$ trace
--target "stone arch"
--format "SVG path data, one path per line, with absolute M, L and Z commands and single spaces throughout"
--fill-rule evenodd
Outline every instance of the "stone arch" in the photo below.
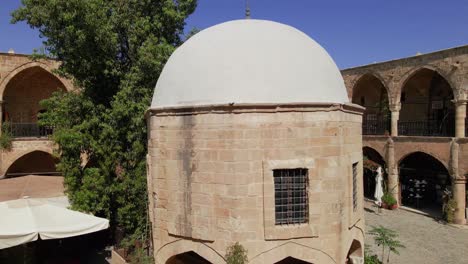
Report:
M 5 177 L 8 177 L 10 173 L 14 176 L 18 176 L 30 174 L 41 173 L 57 173 L 55 166 L 57 162 L 57 158 L 53 156 L 51 149 L 41 148 L 25 151 L 18 153 L 11 158 L 11 162 L 6 164 L 4 173 Z
M 366 157 L 363 162 L 363 185 L 364 197 L 370 199 L 374 200 L 375 191 L 377 170 L 379 166 L 382 168 L 384 178 L 386 178 L 386 164 L 385 160 L 381 154 L 376 150 L 367 146 L 363 146 L 363 157 Z
M 388 87 L 384 78 L 378 74 L 379 73 L 369 71 L 359 76 L 356 80 L 352 86 L 351 95 L 351 102 L 352 100 L 354 104 L 355 103 L 354 101 L 355 91 L 359 89 L 359 85 L 365 80 L 365 78 L 372 78 L 379 82 L 387 96 L 388 103 L 389 102 L 391 102 L 391 92 Z
M 388 133 L 390 129 L 390 103 L 390 96 L 387 88 L 382 78 L 375 74 L 371 73 L 367 73 L 360 76 L 360 77 L 354 85 L 352 91 L 352 96 L 351 100 L 353 104 L 361 105 L 366 108 L 363 117 L 363 128 L 362 133 L 366 135 L 382 135 Z
M 399 81 L 395 88 L 398 90 L 396 92 L 395 90 L 396 98 L 396 102 L 400 102 L 401 100 L 401 94 L 405 85 L 407 84 L 407 82 L 419 72 L 424 69 L 429 70 L 435 72 L 445 79 L 450 86 L 454 95 L 456 94 L 456 86 L 452 79 L 448 77 L 448 76 L 444 71 L 437 67 L 432 65 L 426 64 L 428 65 L 419 66 L 411 69 L 401 76 Z
M 351 264 L 358 263 L 362 263 L 362 262 L 364 258 L 363 248 L 361 242 L 358 240 L 354 239 L 351 243 L 347 254 L 347 263 Z
M 396 158 L 398 166 L 400 165 L 402 161 L 406 159 L 407 157 L 416 153 L 422 153 L 426 155 L 430 156 L 435 160 L 436 160 L 442 164 L 447 171 L 449 171 L 448 168 L 449 168 L 448 159 L 445 159 L 438 154 L 432 151 L 426 150 L 420 150 L 408 149 L 407 151 L 403 152 L 400 151 L 396 156 Z
M 380 81 L 380 82 L 387 93 L 388 97 L 389 95 L 390 97 L 391 92 L 385 80 L 378 72 L 372 71 L 367 71 L 356 77 L 353 84 L 352 85 L 351 95 L 351 99 L 353 98 L 354 92 L 358 85 L 361 80 L 366 76 L 371 76 L 375 78 Z M 388 99 L 390 102 L 391 98 L 389 97 Z
M 450 136 L 454 136 L 455 128 L 455 106 L 453 102 L 455 91 L 453 84 L 442 72 L 434 67 L 425 66 L 416 69 L 408 73 L 406 77 L 399 87 L 400 91 L 397 96 L 397 100 L 401 106 L 399 114 L 398 129 L 400 135 L 415 136 L 440 136 L 445 137 Z
M 289 257 L 299 260 L 311 263 L 330 264 L 337 264 L 336 260 L 325 252 L 318 249 L 313 248 L 305 246 L 295 242 L 287 242 L 278 246 L 263 252 L 257 255 L 252 257 L 248 262 L 251 264 L 275 263 L 285 259 Z
M 155 252 L 155 258 L 157 264 L 166 264 L 167 261 L 174 256 L 188 252 L 192 251 L 203 258 L 212 263 L 225 263 L 224 257 L 215 250 L 204 243 L 191 241 L 191 240 L 182 239 L 172 242 L 168 243 Z
M 401 198 L 401 204 L 405 206 L 415 207 L 420 210 L 435 217 L 442 217 L 442 209 L 445 197 L 446 190 L 450 190 L 452 181 L 447 167 L 439 160 L 435 157 L 426 153 L 417 151 L 409 154 L 399 161 L 399 167 Z
M 386 163 L 383 153 L 377 150 L 377 148 L 375 148 L 372 146 L 368 144 L 365 144 L 363 147 L 363 152 L 364 154 L 367 150 L 368 151 L 375 154 L 376 160 L 373 159 L 373 161 L 377 162 L 381 161 L 383 165 L 384 164 Z
M 63 80 L 54 74 L 52 68 L 50 68 L 47 64 L 40 62 L 36 61 L 32 61 L 21 65 L 9 72 L 5 77 L 0 84 L 0 100 L 3 100 L 3 96 L 7 85 L 17 74 L 25 70 L 35 67 L 39 67 L 49 73 L 60 81 L 66 89 L 66 91 L 71 92 L 73 89 L 72 85 L 68 82 Z

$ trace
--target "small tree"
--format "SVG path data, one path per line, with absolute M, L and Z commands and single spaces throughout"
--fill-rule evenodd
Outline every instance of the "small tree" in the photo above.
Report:
M 248 262 L 247 251 L 242 245 L 237 242 L 233 244 L 227 248 L 226 257 L 225 255 L 227 264 L 245 264 Z
M 372 229 L 367 233 L 374 236 L 375 243 L 379 246 L 382 246 L 382 253 L 381 260 L 383 264 L 385 256 L 386 248 L 387 250 L 387 259 L 386 263 L 389 263 L 390 253 L 392 252 L 399 255 L 398 248 L 406 248 L 398 239 L 398 235 L 396 231 L 380 226 L 378 227 L 372 226 Z
M 2 126 L 2 132 L 0 138 L 0 148 L 4 150 L 11 150 L 12 144 L 12 136 L 11 127 L 9 122 L 4 122 Z
M 364 264 L 381 264 L 383 263 L 379 260 L 377 255 L 375 254 L 374 253 L 366 243 L 364 253 L 365 255 L 364 260 Z

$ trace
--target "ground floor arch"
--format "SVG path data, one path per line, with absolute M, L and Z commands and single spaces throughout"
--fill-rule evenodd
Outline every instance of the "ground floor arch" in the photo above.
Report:
M 434 157 L 424 152 L 414 152 L 402 158 L 399 163 L 400 187 L 400 201 L 402 205 L 418 209 L 436 217 L 441 217 L 444 200 L 448 193 L 451 193 L 451 179 L 448 171 L 444 164 Z
M 285 243 L 254 256 L 248 260 L 250 264 L 277 263 L 291 263 L 304 264 L 304 263 L 337 264 L 336 260 L 325 252 L 319 249 L 313 248 L 294 242 L 287 242 Z M 283 262 L 288 260 L 299 261 L 297 262 Z
M 36 150 L 27 153 L 14 160 L 8 168 L 5 173 L 5 177 L 15 177 L 27 175 L 57 175 L 58 173 L 56 167 L 58 160 L 51 154 L 44 151 Z
M 174 256 L 170 258 L 166 261 L 166 264 L 211 264 L 211 262 L 210 262 L 193 251 L 189 251 L 189 252 L 182 253 Z
M 360 241 L 356 240 L 353 240 L 351 244 L 350 248 L 347 255 L 347 264 L 353 264 L 362 263 L 363 257 L 363 249 Z
M 288 257 L 275 263 L 276 264 L 310 264 L 312 263 L 308 262 L 291 257 Z
M 366 146 L 363 149 L 364 166 L 363 167 L 364 171 L 363 172 L 364 198 L 365 197 L 369 199 L 374 199 L 374 196 L 376 184 L 376 180 L 375 180 L 377 172 L 376 172 L 378 167 L 381 167 L 383 172 L 385 172 L 385 167 L 386 167 L 384 159 L 375 149 Z
M 208 245 L 204 243 L 200 243 L 191 240 L 181 239 L 165 244 L 160 248 L 155 250 L 155 257 L 156 263 L 161 264 L 174 264 L 193 263 L 197 264 L 216 263 L 225 263 L 224 257 Z M 197 262 L 190 262 L 192 261 L 199 261 Z

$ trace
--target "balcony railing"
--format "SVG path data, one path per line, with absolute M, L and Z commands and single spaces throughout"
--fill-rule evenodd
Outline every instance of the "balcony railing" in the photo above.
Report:
M 36 123 L 10 123 L 9 126 L 10 132 L 11 130 L 11 135 L 16 138 L 27 137 L 46 137 L 52 134 L 53 132 L 53 127 L 47 126 L 40 126 Z
M 365 135 L 382 135 L 389 134 L 390 132 L 390 120 L 382 119 L 383 120 L 373 119 L 365 119 L 363 120 L 362 129 L 362 134 Z
M 443 122 L 432 120 L 426 121 L 398 121 L 398 134 L 408 136 L 428 136 L 445 137 L 449 137 L 454 136 L 454 122 L 447 121 Z

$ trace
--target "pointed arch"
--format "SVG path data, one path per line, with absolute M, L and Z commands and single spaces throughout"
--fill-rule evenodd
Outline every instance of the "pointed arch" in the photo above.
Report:
M 283 260 L 289 257 L 306 262 L 312 263 L 329 264 L 334 264 L 338 263 L 333 259 L 334 258 L 325 252 L 321 250 L 303 245 L 295 242 L 290 241 L 268 250 L 261 253 L 257 255 L 252 257 L 248 263 L 252 264 L 275 263 Z
M 400 191 L 401 189 L 401 204 L 405 206 L 414 207 L 434 217 L 441 217 L 445 194 L 445 192 L 451 190 L 451 178 L 447 167 L 438 159 L 432 155 L 423 152 L 417 151 L 408 154 L 402 157 L 399 161 Z
M 2 100 L 2 119 L 11 123 L 14 136 L 18 136 L 22 137 L 27 136 L 35 136 L 40 133 L 37 123 L 39 113 L 44 110 L 40 103 L 40 101 L 51 97 L 54 92 L 59 91 L 67 91 L 67 82 L 54 75 L 48 65 L 43 63 L 34 61 L 22 65 L 10 72 L 8 76 L 4 79 L 0 85 L 0 100 Z
M 302 260 L 300 260 L 292 257 L 288 257 L 286 258 L 281 260 L 277 262 L 274 263 L 276 264 L 313 264 Z
M 367 157 L 370 160 L 382 166 L 384 166 L 386 163 L 384 157 L 380 152 L 373 148 L 369 146 L 363 146 L 363 156 Z
M 23 71 L 31 68 L 38 67 L 47 72 L 59 80 L 68 92 L 72 91 L 73 89 L 72 85 L 69 82 L 65 81 L 53 74 L 53 69 L 46 64 L 41 62 L 36 61 L 33 61 L 26 63 L 19 66 L 8 73 L 3 79 L 0 83 L 0 100 L 3 100 L 3 96 L 6 88 L 9 82 L 18 74 Z
M 409 151 L 401 155 L 399 159 L 398 160 L 398 164 L 400 167 L 402 163 L 409 157 L 413 155 L 423 155 L 425 158 L 432 159 L 432 160 L 438 162 L 448 173 L 448 166 L 447 162 L 440 158 L 437 154 L 424 151 L 419 151 L 421 150 L 416 151 L 412 150 L 409 150 Z
M 348 263 L 362 263 L 362 262 L 364 259 L 363 248 L 361 242 L 358 240 L 353 240 L 351 243 L 350 247 L 349 245 L 349 250 L 347 254 L 347 257 Z
M 423 70 L 427 70 L 432 71 L 438 74 L 445 79 L 450 86 L 452 90 L 453 95 L 454 94 L 456 93 L 455 89 L 456 87 L 452 80 L 440 69 L 435 66 L 427 64 L 428 65 L 425 65 L 414 68 L 411 69 L 401 76 L 400 80 L 396 88 L 399 89 L 396 93 L 398 96 L 396 101 L 400 102 L 400 95 L 403 90 L 404 87 L 411 78 L 415 76 L 419 72 Z
M 28 175 L 30 174 L 41 175 L 57 174 L 56 166 L 57 160 L 49 150 L 43 149 L 37 149 L 24 152 L 20 153 L 13 157 L 12 162 L 6 166 L 5 177 L 17 176 Z
M 453 136 L 455 129 L 455 108 L 453 103 L 454 95 L 454 91 L 453 86 L 446 77 L 441 74 L 441 71 L 432 67 L 425 66 L 416 69 L 409 73 L 407 77 L 402 83 L 397 99 L 401 104 L 401 108 L 399 114 L 399 134 L 410 136 Z
M 212 263 L 225 263 L 224 257 L 215 250 L 204 243 L 200 242 L 195 242 L 191 240 L 181 239 L 174 241 L 166 244 L 156 251 L 155 254 L 156 263 L 161 264 L 166 264 L 168 260 L 177 255 L 184 254 L 184 253 L 193 252 L 202 258 Z
M 389 106 L 390 98 L 388 90 L 382 79 L 371 73 L 367 73 L 362 75 L 355 84 L 352 91 L 352 103 L 360 105 L 366 108 L 363 116 L 362 133 L 365 135 L 384 135 L 390 131 L 390 115 Z
M 388 87 L 384 78 L 379 74 L 375 72 L 369 71 L 368 71 L 357 78 L 352 87 L 351 98 L 354 104 L 355 102 L 354 103 L 355 95 L 355 91 L 359 90 L 361 87 L 363 81 L 366 81 L 366 79 L 373 79 L 379 83 L 384 90 L 387 96 L 386 100 L 388 100 L 388 102 L 391 102 L 391 92 Z

